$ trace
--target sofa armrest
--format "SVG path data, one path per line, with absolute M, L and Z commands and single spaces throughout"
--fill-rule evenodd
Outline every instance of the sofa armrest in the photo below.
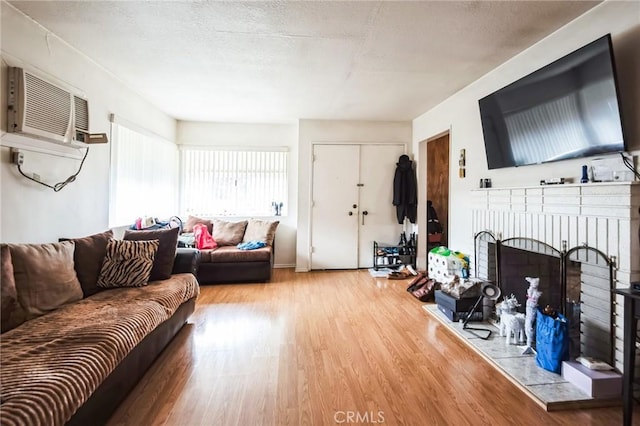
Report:
M 197 275 L 201 257 L 201 253 L 198 249 L 190 248 L 177 248 L 172 274 L 183 273 L 191 273 Z

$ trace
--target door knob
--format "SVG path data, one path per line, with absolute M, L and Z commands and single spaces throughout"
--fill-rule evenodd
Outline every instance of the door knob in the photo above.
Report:
M 353 212 L 349 211 L 348 214 L 350 216 L 354 215 L 353 214 Z
M 355 208 L 353 209 L 357 208 L 357 204 L 353 204 L 352 207 L 353 208 Z
M 366 210 L 362 212 L 362 225 L 365 225 L 365 216 L 369 215 L 368 214 L 368 210 L 367 212 Z

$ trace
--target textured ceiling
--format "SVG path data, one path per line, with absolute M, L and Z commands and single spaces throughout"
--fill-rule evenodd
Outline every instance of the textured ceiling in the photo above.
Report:
M 599 2 L 559 1 L 364 2 L 276 1 L 267 2 L 153 1 L 9 1 L 13 5 L 104 67 L 167 114 L 181 120 L 232 122 L 291 122 L 301 118 L 365 120 L 410 120 L 425 112 L 454 93 L 591 8 Z

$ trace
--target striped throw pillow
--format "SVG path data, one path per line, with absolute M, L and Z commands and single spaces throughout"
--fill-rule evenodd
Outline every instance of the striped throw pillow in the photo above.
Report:
M 148 283 L 153 263 L 159 244 L 159 240 L 139 241 L 130 241 L 110 239 L 107 245 L 106 253 L 97 282 L 97 286 L 104 288 L 129 287 L 137 287 L 144 286 Z

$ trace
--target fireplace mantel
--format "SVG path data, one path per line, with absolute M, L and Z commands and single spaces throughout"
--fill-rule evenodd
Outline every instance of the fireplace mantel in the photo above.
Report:
M 481 231 L 489 231 L 502 239 L 521 237 L 536 239 L 560 250 L 564 247 L 570 248 L 586 244 L 614 258 L 616 267 L 615 288 L 628 288 L 631 282 L 640 281 L 640 182 L 612 182 L 604 183 L 574 184 L 478 189 L 472 191 L 473 208 L 472 213 L 472 227 L 474 235 Z M 616 366 L 622 370 L 622 299 L 618 296 L 616 308 L 616 349 L 620 352 L 616 359 Z

